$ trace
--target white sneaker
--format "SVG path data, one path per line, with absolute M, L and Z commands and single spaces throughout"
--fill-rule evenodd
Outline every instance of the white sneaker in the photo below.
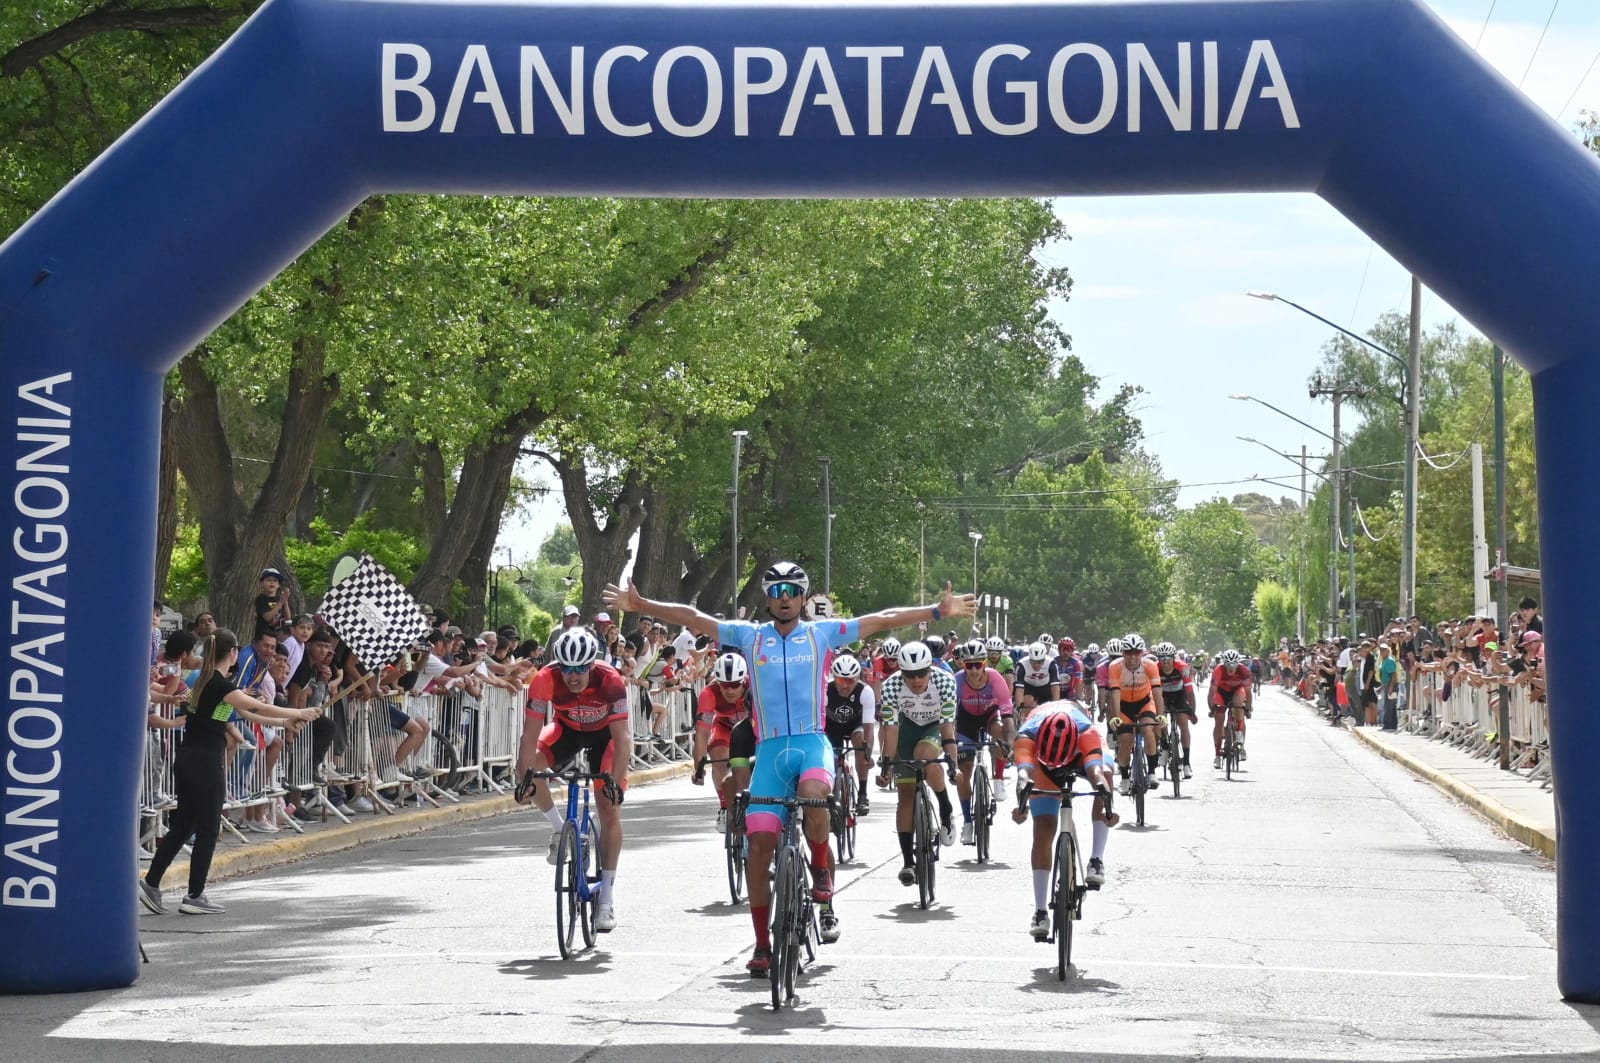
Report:
M 560 842 L 561 835 L 558 833 L 552 835 L 549 840 L 546 859 L 548 864 L 552 865 L 556 865 L 558 858 L 558 849 Z
M 1126 775 L 1120 777 L 1119 788 L 1119 792 L 1121 796 L 1131 796 L 1132 790 L 1130 778 Z
M 939 844 L 944 847 L 953 847 L 955 844 L 955 830 L 953 822 L 942 825 L 938 833 Z
M 1241 742 L 1238 747 L 1238 756 L 1241 763 L 1247 759 L 1247 751 Z
M 1046 941 L 1050 935 L 1050 921 L 1048 913 L 1043 910 L 1035 910 L 1030 922 L 1029 933 L 1035 941 L 1042 942 Z
M 601 933 L 608 933 L 614 930 L 617 922 L 613 905 L 601 904 L 597 909 L 594 924 L 595 930 Z
M 964 845 L 971 845 L 975 844 L 974 837 L 974 824 L 970 821 L 963 824 L 961 835 L 961 843 Z
M 823 944 L 831 944 L 837 942 L 840 936 L 840 927 L 836 916 L 830 907 L 822 909 L 819 919 L 819 929 L 820 939 Z
M 1213 764 L 1213 769 L 1221 769 L 1222 765 L 1222 759 L 1220 755 L 1214 757 Z
M 371 813 L 375 811 L 375 806 L 367 795 L 362 795 L 348 802 L 347 806 L 350 811 L 360 813 Z
M 1192 778 L 1192 770 L 1189 764 L 1186 763 L 1181 766 L 1182 778 L 1186 780 Z
M 1088 863 L 1085 878 L 1086 885 L 1093 889 L 1097 889 L 1105 883 L 1105 874 L 1102 860 L 1092 857 Z
M 719 808 L 716 820 L 716 831 L 719 833 L 726 833 L 727 816 L 728 814 L 726 808 Z

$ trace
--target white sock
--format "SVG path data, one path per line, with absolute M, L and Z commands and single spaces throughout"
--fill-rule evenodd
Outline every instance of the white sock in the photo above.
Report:
M 602 869 L 599 896 L 599 903 L 604 906 L 611 906 L 613 902 L 613 893 L 616 871 Z
M 564 810 L 556 806 L 552 805 L 552 807 L 544 812 L 547 819 L 551 824 L 555 828 L 559 831 L 565 823 L 565 817 Z
M 1047 895 L 1050 871 L 1034 869 L 1033 874 L 1033 887 L 1036 910 L 1045 910 L 1047 906 Z
M 1109 834 L 1109 827 L 1106 822 L 1095 820 L 1093 824 L 1092 858 L 1098 860 L 1103 858 Z

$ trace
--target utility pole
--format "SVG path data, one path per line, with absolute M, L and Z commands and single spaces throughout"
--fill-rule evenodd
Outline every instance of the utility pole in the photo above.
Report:
M 732 466 L 732 478 L 730 492 L 732 519 L 731 535 L 732 541 L 731 608 L 728 614 L 729 620 L 738 619 L 738 598 L 740 577 L 742 573 L 740 562 L 740 545 L 738 527 L 739 499 L 739 478 L 743 439 L 749 434 L 746 430 L 734 430 L 732 434 L 734 443 Z
M 1350 633 L 1352 637 L 1358 637 L 1359 631 L 1357 612 L 1356 559 L 1356 501 L 1354 495 L 1354 471 L 1347 469 L 1345 473 L 1346 477 L 1346 491 L 1349 501 L 1348 509 L 1349 513 L 1347 541 L 1349 556 L 1349 571 L 1348 604 Z
M 1407 422 L 1406 441 L 1403 534 L 1401 549 L 1399 616 L 1408 617 L 1415 613 L 1415 591 L 1416 587 L 1418 448 L 1420 428 L 1421 356 L 1421 321 L 1422 287 L 1420 279 L 1413 274 L 1412 281 L 1408 371 L 1406 385 L 1406 411 Z
M 1303 443 L 1300 449 L 1300 509 L 1301 541 L 1296 562 L 1297 588 L 1297 640 L 1300 645 L 1306 645 L 1305 604 L 1304 597 L 1305 553 L 1304 530 L 1307 508 L 1307 466 L 1308 460 L 1307 447 Z
M 831 597 L 831 531 L 833 520 L 833 512 L 831 504 L 831 458 L 827 456 L 818 457 L 823 473 L 825 532 L 824 594 Z
M 1496 344 L 1492 352 L 1492 382 L 1495 430 L 1496 507 L 1498 531 L 1498 587 L 1497 630 L 1504 641 L 1509 616 L 1506 566 L 1509 561 L 1506 501 L 1506 438 L 1504 388 L 1505 356 Z M 1502 770 L 1510 770 L 1509 687 L 1503 684 L 1500 688 L 1497 728 L 1499 736 L 1499 765 Z
M 1328 397 L 1332 399 L 1333 424 L 1332 475 L 1330 480 L 1332 493 L 1331 529 L 1329 550 L 1330 618 L 1333 636 L 1337 637 L 1339 633 L 1338 547 L 1342 514 L 1341 501 L 1341 445 L 1340 420 L 1341 404 L 1345 397 L 1366 395 L 1366 388 L 1324 379 L 1319 371 L 1313 378 L 1308 393 L 1311 398 Z M 1354 593 L 1354 540 L 1350 538 L 1352 583 L 1351 596 L 1350 635 L 1355 636 Z

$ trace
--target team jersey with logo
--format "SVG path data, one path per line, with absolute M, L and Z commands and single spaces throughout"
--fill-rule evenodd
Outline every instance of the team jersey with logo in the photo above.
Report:
M 1015 678 L 1015 686 L 1019 686 L 1036 697 L 1042 694 L 1048 696 L 1049 688 L 1059 682 L 1059 674 L 1057 666 L 1053 661 L 1038 663 L 1025 658 L 1018 667 Z
M 566 686 L 558 665 L 552 664 L 540 669 L 530 680 L 526 708 L 527 714 L 545 717 L 576 731 L 600 731 L 616 720 L 627 720 L 629 716 L 626 685 L 621 675 L 607 664 L 597 662 L 590 669 L 588 686 L 575 694 Z
M 1225 694 L 1253 688 L 1253 675 L 1248 667 L 1242 664 L 1234 670 L 1230 671 L 1227 665 L 1218 665 L 1213 672 L 1211 681 L 1214 691 Z
M 737 649 L 750 664 L 752 693 L 752 723 L 758 739 L 822 733 L 825 715 L 824 687 L 833 650 L 859 641 L 859 621 L 849 620 L 798 621 L 787 636 L 780 635 L 773 622 L 723 621 L 718 623 L 718 639 L 723 647 Z
M 984 674 L 984 684 L 974 688 L 964 675 L 956 680 L 958 708 L 963 713 L 978 716 L 984 715 L 992 708 L 997 707 L 1009 711 L 1011 704 L 1010 690 L 1003 676 L 996 669 L 986 667 Z
M 748 685 L 742 696 L 730 702 L 722 696 L 716 683 L 710 683 L 700 692 L 697 705 L 697 717 L 701 722 L 727 727 L 731 727 L 747 717 L 750 711 L 750 701 Z
M 914 694 L 906 687 L 903 673 L 897 673 L 885 681 L 879 715 L 880 722 L 886 725 L 897 725 L 902 717 L 912 723 L 920 725 L 953 722 L 956 714 L 956 679 L 951 673 L 934 668 L 930 672 L 930 681 L 922 694 Z
M 870 722 L 876 719 L 877 698 L 872 688 L 858 680 L 848 695 L 840 693 L 836 682 L 830 681 L 826 687 L 827 711 L 828 718 L 839 723 L 855 721 Z
M 1063 656 L 1059 655 L 1056 660 L 1056 665 L 1063 688 L 1063 693 L 1069 697 L 1076 697 L 1080 686 L 1083 673 L 1083 664 L 1076 654 L 1068 654 Z
M 1172 694 L 1181 692 L 1186 689 L 1193 690 L 1193 671 L 1187 663 L 1180 661 L 1174 661 L 1172 670 L 1168 671 L 1164 669 L 1160 670 L 1160 686 L 1164 693 Z
M 1064 700 L 1046 704 L 1036 709 L 1018 729 L 1013 749 L 1015 761 L 1018 765 L 1032 765 L 1041 770 L 1058 786 L 1065 785 L 1067 774 L 1081 774 L 1091 766 L 1103 766 L 1103 746 L 1100 734 L 1087 713 L 1077 702 Z M 1077 726 L 1077 739 L 1068 759 L 1060 765 L 1041 765 L 1037 759 L 1036 743 L 1039 730 L 1045 719 L 1064 713 L 1071 714 Z
M 1137 702 L 1150 697 L 1152 690 L 1160 685 L 1159 667 L 1155 661 L 1147 657 L 1142 657 L 1137 668 L 1128 668 L 1123 659 L 1113 661 L 1108 671 L 1111 689 L 1119 689 L 1122 703 Z

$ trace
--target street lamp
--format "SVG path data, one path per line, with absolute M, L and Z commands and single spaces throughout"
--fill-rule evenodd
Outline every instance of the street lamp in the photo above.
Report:
M 818 461 L 823 471 L 825 531 L 824 595 L 831 595 L 831 532 L 834 516 L 831 505 L 831 457 L 821 456 Z
M 1334 436 L 1267 402 L 1249 394 L 1235 393 L 1228 396 L 1231 400 L 1255 402 L 1295 422 L 1328 439 L 1333 440 Z
M 528 578 L 520 567 L 512 564 L 504 564 L 495 568 L 490 588 L 490 613 L 494 627 L 499 628 L 501 624 L 499 585 L 500 575 L 506 571 L 514 571 L 518 574 L 516 582 L 520 588 L 528 583 Z
M 1400 368 L 1403 388 L 1402 403 L 1406 416 L 1406 454 L 1403 492 L 1404 502 L 1399 599 L 1399 614 L 1407 617 L 1414 611 L 1417 507 L 1417 458 L 1420 430 L 1420 346 L 1417 335 L 1411 336 L 1411 356 L 1409 360 L 1297 303 L 1271 292 L 1252 291 L 1245 293 L 1250 297 L 1266 301 L 1283 303 L 1314 319 L 1397 363 Z M 1414 276 L 1413 285 L 1412 328 L 1415 333 L 1420 312 L 1420 285 Z
M 739 581 L 742 570 L 740 563 L 738 523 L 739 504 L 740 466 L 743 439 L 748 435 L 747 430 L 732 430 L 733 442 L 732 476 L 730 492 L 731 512 L 732 519 L 731 528 L 732 552 L 731 596 L 730 619 L 738 617 L 737 599 L 739 591 Z
M 1298 465 L 1301 473 L 1300 488 L 1300 510 L 1302 529 L 1298 537 L 1302 540 L 1300 549 L 1296 551 L 1297 555 L 1295 568 L 1297 605 L 1297 638 L 1302 645 L 1306 643 L 1304 588 L 1304 562 L 1303 523 L 1306 519 L 1308 506 L 1306 479 L 1308 473 L 1327 481 L 1327 476 L 1309 469 L 1307 449 L 1302 445 L 1298 455 L 1280 451 L 1266 443 L 1251 437 L 1238 436 L 1237 439 L 1258 445 L 1281 457 L 1288 459 Z
M 1001 637 L 1009 642 L 1009 613 L 1011 606 L 1009 598 L 1001 598 L 1001 622 L 1002 626 Z
M 968 533 L 973 542 L 973 593 L 976 594 L 978 585 L 978 545 L 985 536 L 980 532 L 972 531 Z

